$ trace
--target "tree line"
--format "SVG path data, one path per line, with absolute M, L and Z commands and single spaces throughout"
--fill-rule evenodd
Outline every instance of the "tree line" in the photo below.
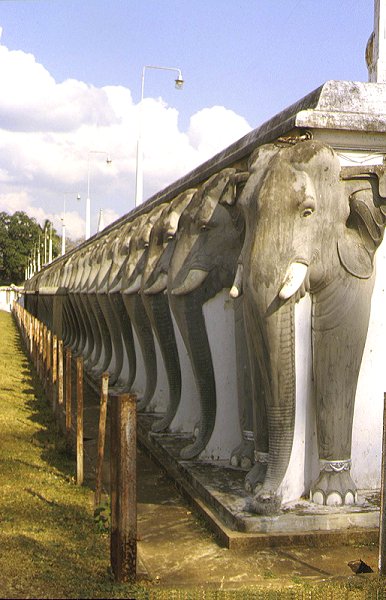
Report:
M 0 285 L 8 285 L 12 284 L 19 285 L 25 280 L 28 267 L 34 262 L 36 272 L 38 261 L 41 267 L 48 260 L 47 247 L 49 235 L 52 240 L 52 259 L 60 254 L 61 240 L 50 221 L 46 220 L 42 228 L 37 222 L 35 218 L 30 218 L 24 211 L 18 211 L 11 215 L 5 212 L 0 212 Z

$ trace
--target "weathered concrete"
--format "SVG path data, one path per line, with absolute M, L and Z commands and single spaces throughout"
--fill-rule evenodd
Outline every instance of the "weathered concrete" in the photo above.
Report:
M 151 230 L 148 213 L 156 207 L 166 214 L 160 204 L 169 203 L 187 190 L 194 196 L 196 190 L 204 209 L 197 218 L 184 209 L 179 226 L 163 232 L 169 239 L 194 226 L 194 235 L 187 248 L 193 251 L 195 241 L 210 237 L 204 212 L 211 215 L 215 205 L 236 186 L 237 176 L 245 174 L 251 153 L 262 145 L 275 141 L 275 148 L 288 147 L 309 138 L 332 150 L 338 158 L 338 171 L 350 167 L 372 168 L 379 181 L 379 197 L 385 197 L 382 167 L 386 153 L 386 92 L 383 84 L 329 81 L 184 177 L 152 197 L 145 203 L 63 258 L 59 259 L 25 284 L 28 308 L 57 331 L 62 330 L 74 351 L 89 352 L 93 327 L 88 311 L 91 306 L 95 325 L 100 319 L 102 343 L 90 364 L 90 376 L 96 377 L 106 358 L 112 366 L 117 355 L 111 333 L 116 333 L 108 314 L 107 302 L 97 300 L 103 290 L 104 297 L 111 289 L 98 280 L 101 260 L 112 262 L 103 265 L 103 273 L 115 272 L 110 281 L 112 293 L 123 296 L 133 272 L 139 282 L 144 266 L 140 260 L 134 266 L 129 262 L 137 254 L 144 258 Z M 183 396 L 170 428 L 176 449 L 180 449 L 178 432 L 200 434 L 205 423 L 197 412 L 198 407 L 212 419 L 217 410 L 210 434 L 205 436 L 199 450 L 202 459 L 228 460 L 242 433 L 238 410 L 234 324 L 229 318 L 232 301 L 224 300 L 230 285 L 228 281 L 210 296 L 206 288 L 201 307 L 209 340 L 208 364 L 212 360 L 214 371 L 214 402 L 197 403 L 197 387 L 204 388 L 210 378 L 187 364 L 187 355 L 180 336 L 175 333 L 181 363 Z M 369 334 L 362 364 L 356 401 L 353 435 L 353 476 L 358 487 L 375 490 L 379 485 L 380 433 L 382 398 L 385 385 L 382 366 L 385 292 L 382 280 L 386 263 L 384 244 L 378 252 L 378 277 L 373 298 Z M 313 398 L 310 302 L 308 296 L 296 305 L 296 412 L 294 442 L 288 468 L 279 491 L 285 505 L 307 494 L 319 471 L 315 434 L 315 410 Z M 148 407 L 152 410 L 164 412 L 166 404 L 165 377 L 157 350 L 157 371 L 164 376 L 157 379 L 157 389 Z M 143 395 L 148 377 L 136 338 L 137 374 L 133 389 Z M 327 529 L 337 525 L 337 518 L 319 514 L 319 526 Z M 202 274 L 207 268 L 211 273 L 213 265 L 204 265 L 194 254 L 193 270 Z M 126 353 L 118 381 L 128 381 L 129 358 Z M 362 520 L 354 510 L 357 525 L 371 528 L 373 524 L 369 516 Z M 298 526 L 317 528 L 313 513 Z M 241 483 L 245 472 L 240 469 L 238 493 L 241 502 L 245 496 Z M 287 531 L 296 526 L 281 519 L 279 526 Z M 168 292 L 170 305 L 175 291 L 170 283 Z M 190 311 L 185 309 L 179 323 L 180 328 Z M 216 262 L 218 270 L 212 279 L 217 282 L 221 270 Z M 233 226 L 240 226 L 232 211 Z M 268 529 L 275 531 L 272 518 Z M 216 176 L 213 186 L 207 178 Z M 137 287 L 128 293 L 135 297 Z M 117 255 L 122 257 L 116 269 Z M 189 334 L 194 340 L 194 326 Z M 59 309 L 64 298 L 64 311 Z M 259 440 L 255 431 L 255 444 Z M 224 252 L 222 245 L 218 255 Z M 262 454 L 267 451 L 256 448 Z

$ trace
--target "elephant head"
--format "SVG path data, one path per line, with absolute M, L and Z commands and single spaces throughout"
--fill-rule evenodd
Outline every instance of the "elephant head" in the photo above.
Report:
M 293 440 L 295 413 L 295 378 L 294 305 L 307 291 L 312 296 L 313 369 L 316 401 L 318 442 L 322 473 L 310 490 L 314 501 L 329 504 L 354 502 L 355 486 L 350 477 L 351 434 L 355 391 L 367 330 L 373 281 L 372 257 L 381 231 L 377 225 L 382 211 L 373 207 L 374 194 L 369 182 L 362 179 L 342 181 L 339 159 L 331 147 L 310 139 L 290 146 L 270 144 L 262 147 L 251 157 L 248 180 L 238 200 L 246 221 L 246 234 L 233 296 L 243 290 L 246 327 L 250 339 L 249 348 L 258 358 L 264 386 L 268 423 L 269 452 L 267 473 L 263 485 L 257 488 L 252 507 L 257 513 L 273 513 L 281 506 L 280 487 L 289 463 Z
M 167 288 L 168 273 L 171 259 L 173 254 L 179 221 L 182 214 L 190 203 L 197 190 L 196 188 L 191 188 L 179 195 L 166 206 L 152 229 L 147 254 L 146 264 L 143 273 L 141 284 L 141 290 L 146 295 L 152 295 L 164 292 Z
M 141 283 L 142 301 L 159 344 L 167 376 L 169 392 L 169 399 L 167 409 L 163 417 L 153 423 L 152 430 L 158 432 L 166 430 L 173 420 L 178 408 L 181 397 L 181 369 L 174 329 L 167 296 L 165 292 L 167 285 L 167 275 L 175 243 L 175 238 L 180 217 L 183 212 L 189 204 L 197 189 L 189 189 L 172 200 L 164 209 L 152 229 L 150 237 L 146 263 L 143 273 Z
M 150 237 L 153 227 L 159 218 L 162 212 L 166 208 L 164 203 L 153 208 L 150 212 L 140 216 L 134 224 L 135 230 L 131 233 L 129 254 L 124 273 L 124 278 L 121 291 L 126 294 L 130 294 L 140 292 L 142 276 L 146 263 L 148 249 L 150 241 Z
M 142 274 L 146 263 L 146 256 L 152 228 L 166 205 L 158 205 L 148 213 L 139 216 L 134 222 L 131 231 L 128 257 L 123 266 L 122 273 L 121 294 L 126 310 L 136 334 L 141 350 L 146 376 L 146 386 L 143 397 L 139 399 L 137 406 L 139 410 L 145 409 L 154 395 L 157 381 L 157 366 L 156 353 L 152 328 L 141 297 L 140 290 Z
M 193 197 L 180 219 L 173 256 L 171 261 L 168 278 L 168 294 L 170 304 L 189 355 L 201 403 L 201 412 L 196 441 L 181 451 L 181 456 L 185 459 L 193 458 L 202 452 L 207 444 L 214 428 L 216 413 L 216 387 L 211 354 L 203 312 L 203 304 L 232 283 L 242 242 L 243 230 L 241 222 L 232 220 L 232 214 L 219 202 L 227 191 L 230 178 L 234 175 L 236 169 L 225 169 L 208 180 Z

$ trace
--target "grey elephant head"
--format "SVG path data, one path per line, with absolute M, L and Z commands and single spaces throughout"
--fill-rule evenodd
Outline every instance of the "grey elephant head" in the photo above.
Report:
M 128 257 L 130 245 L 130 233 L 133 227 L 133 223 L 131 222 L 126 223 L 120 228 L 110 246 L 107 254 L 107 258 L 111 263 L 111 267 L 108 275 L 107 288 L 110 293 L 112 293 L 120 290 L 122 278 L 122 272 L 123 266 Z
M 169 392 L 168 406 L 162 418 L 153 423 L 152 430 L 158 432 L 166 430 L 174 418 L 181 399 L 181 371 L 176 339 L 167 296 L 164 292 L 167 286 L 167 278 L 171 257 L 173 253 L 178 225 L 181 215 L 190 202 L 196 191 L 195 189 L 190 189 L 181 194 L 167 204 L 152 228 L 150 236 L 145 267 L 143 271 L 141 283 L 141 291 L 142 301 L 154 332 L 157 338 L 161 352 L 167 376 Z
M 313 362 L 316 399 L 319 452 L 321 460 L 348 465 L 350 460 L 352 416 L 357 378 L 366 336 L 373 279 L 372 259 L 379 236 L 373 226 L 382 211 L 372 209 L 374 194 L 368 182 L 358 184 L 358 180 L 342 181 L 339 159 L 331 147 L 315 141 L 304 141 L 292 146 L 270 145 L 260 147 L 251 160 L 248 180 L 237 202 L 245 216 L 246 232 L 237 280 L 232 294 L 237 296 L 242 286 L 247 333 L 251 339 L 251 347 L 258 357 L 265 389 L 269 434 L 269 463 L 264 485 L 258 489 L 252 506 L 258 512 L 274 512 L 280 505 L 279 488 L 288 466 L 293 440 L 295 409 L 294 303 L 308 291 L 312 296 Z M 354 501 L 355 488 L 346 466 L 338 478 L 322 475 L 313 487 L 314 499 L 328 503 L 335 502 L 337 489 L 341 503 Z M 358 207 L 358 193 L 365 195 L 366 219 Z
M 221 203 L 228 192 L 230 179 L 235 175 L 235 169 L 225 169 L 208 180 L 193 197 L 181 217 L 176 238 L 176 243 L 169 271 L 168 282 L 168 291 L 169 301 L 189 355 L 196 382 L 201 404 L 201 414 L 196 441 L 181 451 L 181 456 L 186 459 L 195 457 L 206 447 L 214 428 L 216 413 L 216 388 L 211 354 L 203 312 L 203 304 L 225 287 L 230 287 L 234 277 L 243 237 L 243 226 L 240 219 L 233 220 L 232 215 Z
M 148 213 L 140 215 L 134 222 L 130 237 L 128 257 L 123 270 L 123 277 L 121 291 L 126 294 L 137 293 L 140 289 L 142 276 L 146 263 L 147 252 L 149 247 L 151 231 L 154 225 L 165 207 L 165 205 L 158 205 Z

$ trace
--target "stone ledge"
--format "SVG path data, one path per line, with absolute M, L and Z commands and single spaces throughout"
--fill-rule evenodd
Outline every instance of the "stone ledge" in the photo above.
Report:
M 319 507 L 304 500 L 284 506 L 280 514 L 273 517 L 255 515 L 245 510 L 247 495 L 243 487 L 245 471 L 231 467 L 224 462 L 184 461 L 178 460 L 179 450 L 191 440 L 187 434 L 174 435 L 150 433 L 151 424 L 156 417 L 149 414 L 140 414 L 138 420 L 138 439 L 141 445 L 166 471 L 184 495 L 203 518 L 222 544 L 230 548 L 259 548 L 289 545 L 328 546 L 358 543 L 378 543 L 379 509 L 370 499 L 362 498 L 361 505 L 350 507 Z

